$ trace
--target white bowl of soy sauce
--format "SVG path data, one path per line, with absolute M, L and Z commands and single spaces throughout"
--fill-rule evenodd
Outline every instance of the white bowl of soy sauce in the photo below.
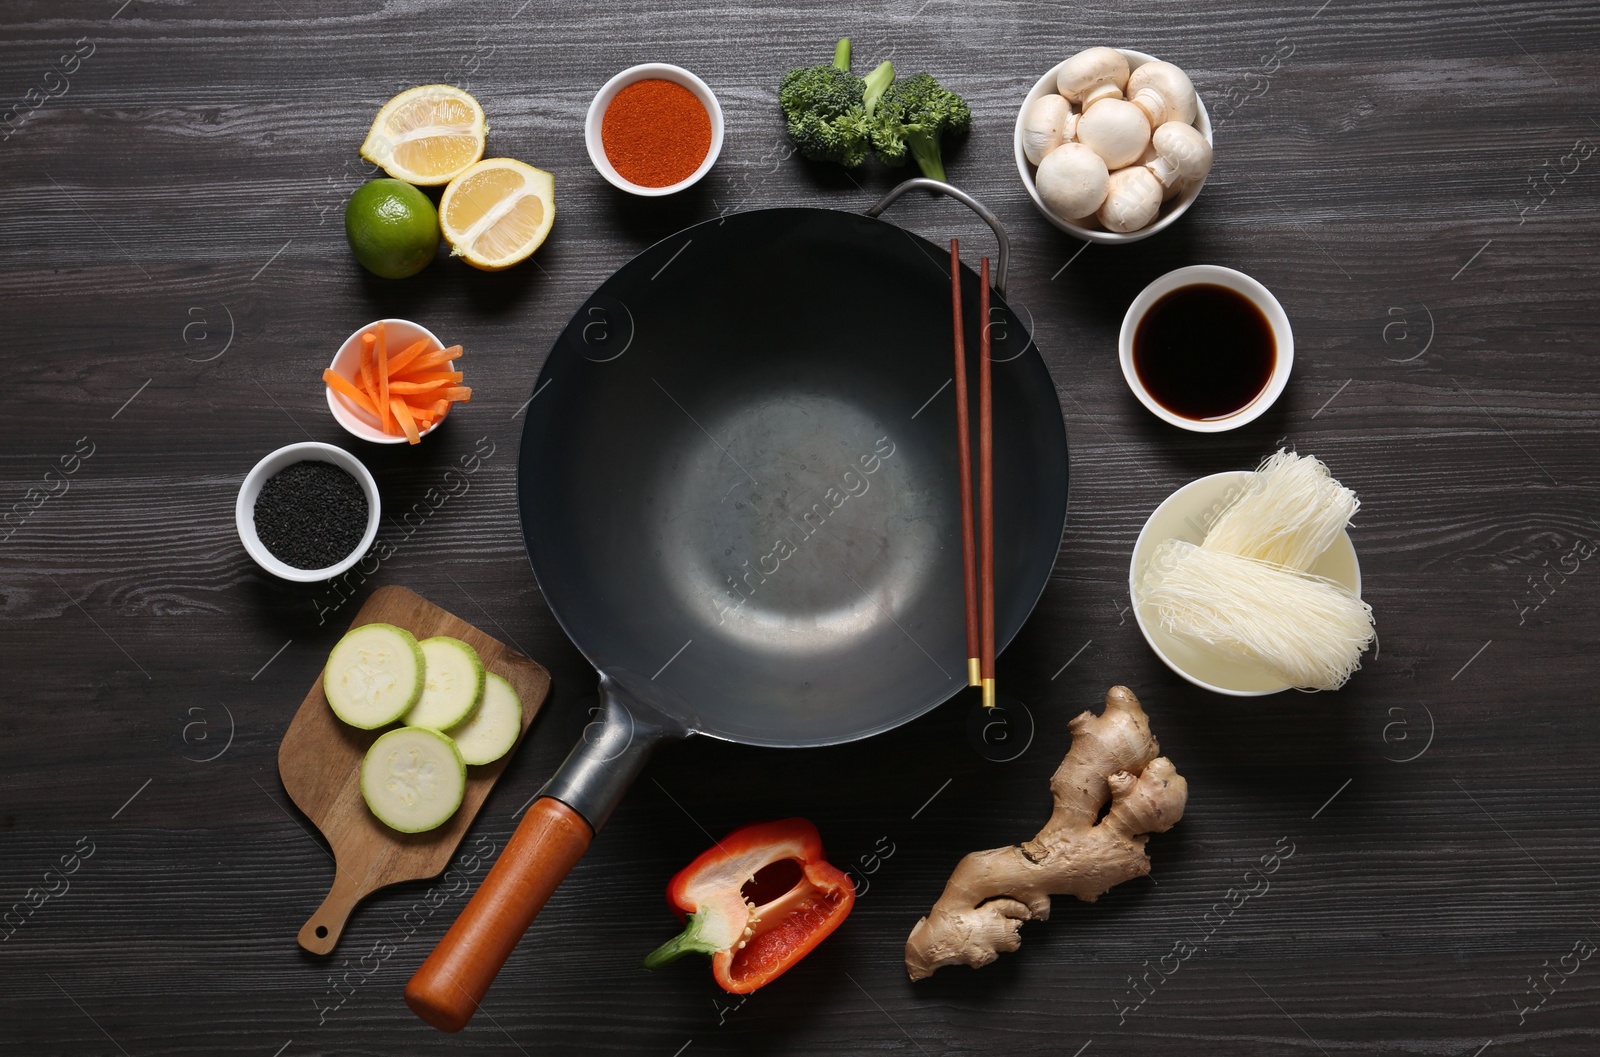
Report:
M 1198 265 L 1173 270 L 1151 283 L 1134 299 L 1123 320 L 1119 338 L 1119 359 L 1126 382 L 1140 402 L 1161 420 L 1185 430 L 1210 433 L 1233 430 L 1262 416 L 1286 388 L 1294 358 L 1292 329 L 1283 307 L 1266 287 L 1241 271 L 1215 265 Z

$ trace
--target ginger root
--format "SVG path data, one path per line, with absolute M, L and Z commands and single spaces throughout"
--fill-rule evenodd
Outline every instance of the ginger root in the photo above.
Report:
M 967 854 L 957 866 L 929 915 L 918 922 L 906 942 L 905 963 L 912 980 L 924 979 L 943 966 L 961 963 L 977 968 L 993 962 L 1000 952 L 1018 950 L 1022 922 L 1048 919 L 1051 894 L 1070 895 L 1091 903 L 1118 883 L 1150 873 L 1145 848 L 1147 834 L 1168 831 L 1181 817 L 1187 800 L 1187 783 L 1162 756 L 1139 701 L 1128 688 L 1116 685 L 1107 692 L 1103 715 L 1083 712 L 1071 721 L 1072 745 L 1050 782 L 1055 807 L 1047 824 L 1034 839 L 1023 844 Z M 1095 822 L 1108 798 L 1112 804 L 1104 819 Z

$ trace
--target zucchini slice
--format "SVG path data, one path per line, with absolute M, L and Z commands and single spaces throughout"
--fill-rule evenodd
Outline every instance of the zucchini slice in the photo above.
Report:
M 487 673 L 483 696 L 477 707 L 465 721 L 446 732 L 454 740 L 462 757 L 468 765 L 483 765 L 497 760 L 511 750 L 521 732 L 522 708 L 519 696 L 507 680 L 495 673 Z
M 418 645 L 426 662 L 421 696 L 404 716 L 405 725 L 424 727 L 442 731 L 461 723 L 469 716 L 482 696 L 485 683 L 485 670 L 477 653 L 470 645 L 454 637 L 438 636 L 422 640 Z
M 466 767 L 452 739 L 430 728 L 402 727 L 383 734 L 370 746 L 361 767 L 361 790 L 368 807 L 379 820 L 396 831 L 411 833 L 430 831 L 447 821 L 461 805 L 466 787 Z
M 323 673 L 324 693 L 334 713 L 344 722 L 362 729 L 374 729 L 395 721 L 417 704 L 424 687 L 424 655 L 417 640 L 406 630 L 386 623 L 371 623 L 350 630 L 331 651 Z

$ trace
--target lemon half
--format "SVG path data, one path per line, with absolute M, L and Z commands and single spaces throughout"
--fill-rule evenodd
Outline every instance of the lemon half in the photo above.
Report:
M 360 150 L 361 157 L 383 168 L 389 175 L 417 186 L 443 185 L 481 158 L 485 148 L 487 126 L 483 109 L 470 94 L 454 86 L 438 84 L 411 88 L 397 95 L 380 109 Z
M 482 271 L 498 271 L 526 259 L 543 243 L 552 226 L 555 213 L 553 175 L 511 158 L 494 158 L 475 163 L 451 180 L 439 204 L 440 227 L 454 254 Z

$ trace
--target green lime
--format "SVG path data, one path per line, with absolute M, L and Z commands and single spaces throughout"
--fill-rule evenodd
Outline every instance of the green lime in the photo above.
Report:
M 387 278 L 404 278 L 416 274 L 433 260 L 441 237 L 437 212 L 432 202 L 413 185 L 391 178 L 381 178 L 370 181 L 357 189 L 348 202 L 345 218 L 346 234 L 353 254 L 359 263 L 375 274 Z

